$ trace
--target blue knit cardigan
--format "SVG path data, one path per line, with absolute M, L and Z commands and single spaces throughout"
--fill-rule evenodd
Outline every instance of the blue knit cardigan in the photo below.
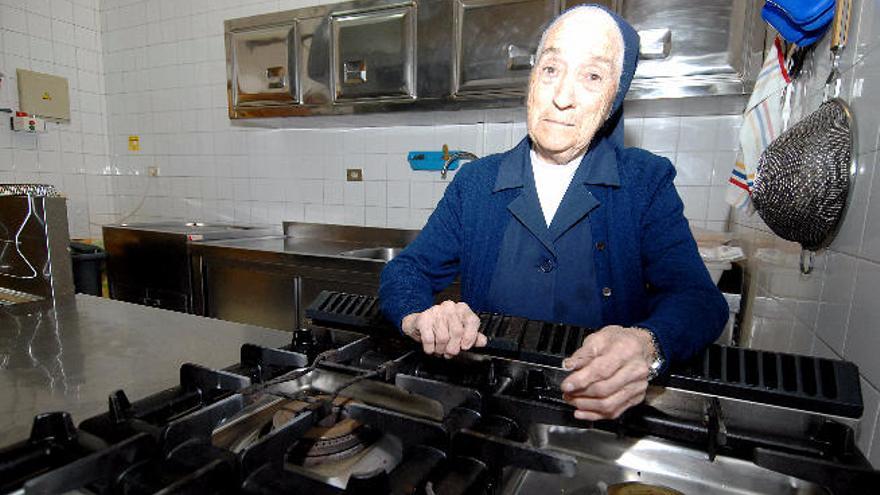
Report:
M 601 297 L 603 323 L 646 328 L 654 332 L 667 363 L 688 358 L 716 339 L 727 321 L 728 309 L 726 302 L 709 277 L 683 213 L 683 205 L 673 185 L 675 170 L 669 160 L 637 148 L 624 148 L 607 139 L 605 143 L 590 153 L 601 153 L 600 160 L 614 160 L 619 177 L 616 185 L 590 184 L 589 190 L 601 204 L 590 215 L 597 289 L 611 288 L 610 296 Z M 522 192 L 522 188 L 500 188 L 498 182 L 511 174 L 498 173 L 506 167 L 521 167 L 528 156 L 531 142 L 526 138 L 509 152 L 489 156 L 466 165 L 458 172 L 419 236 L 397 257 L 388 263 L 381 276 L 380 297 L 382 312 L 399 327 L 403 316 L 428 309 L 434 302 L 433 296 L 460 275 L 463 300 L 476 311 L 490 311 L 485 301 L 507 223 L 516 220 L 506 207 Z

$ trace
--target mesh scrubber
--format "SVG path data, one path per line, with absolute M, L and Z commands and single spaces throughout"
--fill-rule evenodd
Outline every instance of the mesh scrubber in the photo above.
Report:
M 823 103 L 820 108 L 787 130 L 773 141 L 762 154 L 758 164 L 752 194 L 754 205 L 764 222 L 781 238 L 800 243 L 805 250 L 815 251 L 825 247 L 833 240 L 845 212 L 849 193 L 855 173 L 854 152 L 854 122 L 850 109 L 842 100 L 835 98 Z
M 0 184 L 0 196 L 25 196 L 29 195 L 34 196 L 39 196 L 56 197 L 60 195 L 55 188 L 55 186 L 50 184 Z

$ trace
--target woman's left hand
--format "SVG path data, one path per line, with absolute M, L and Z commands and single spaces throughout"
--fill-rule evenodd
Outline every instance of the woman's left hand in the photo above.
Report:
M 649 370 L 656 354 L 651 334 L 646 330 L 638 328 L 628 328 L 614 325 L 607 326 L 585 338 L 582 346 L 563 362 L 563 367 L 572 371 L 561 385 L 564 399 L 578 409 L 574 413 L 576 418 L 585 420 L 616 419 L 627 409 L 643 401 L 647 390 Z

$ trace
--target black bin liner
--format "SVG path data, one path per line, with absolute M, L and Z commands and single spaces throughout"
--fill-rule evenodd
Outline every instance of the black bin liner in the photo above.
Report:
M 103 265 L 108 253 L 98 246 L 77 242 L 71 242 L 70 247 L 72 262 L 72 267 L 75 290 L 78 293 L 100 296 L 102 295 L 102 277 Z

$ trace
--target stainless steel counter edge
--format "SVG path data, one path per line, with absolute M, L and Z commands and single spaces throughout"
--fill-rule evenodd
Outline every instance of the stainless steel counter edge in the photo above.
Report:
M 71 413 L 76 423 L 105 411 L 109 393 L 121 388 L 133 401 L 178 384 L 178 375 L 181 364 L 191 362 L 214 368 L 223 368 L 239 362 L 240 344 L 249 342 L 270 346 L 281 346 L 289 343 L 290 333 L 206 318 L 84 295 L 77 295 L 61 299 L 0 309 L 0 447 L 27 438 L 34 415 L 41 412 L 64 410 Z
M 378 273 L 385 267 L 385 261 L 342 255 L 343 252 L 359 249 L 375 247 L 376 243 L 345 241 L 337 241 L 309 238 L 295 238 L 279 236 L 257 238 L 190 243 L 190 253 L 193 257 L 210 256 L 229 258 L 243 262 L 253 262 L 290 265 L 303 265 L 313 268 Z

